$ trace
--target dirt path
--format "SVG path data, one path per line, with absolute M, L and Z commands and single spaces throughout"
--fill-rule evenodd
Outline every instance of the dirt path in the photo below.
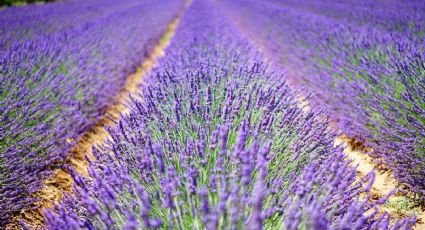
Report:
M 397 218 L 401 218 L 415 214 L 417 217 L 417 221 L 414 229 L 423 230 L 425 229 L 425 212 L 419 208 L 415 210 L 403 210 L 403 205 L 408 204 L 408 197 L 404 194 L 397 191 L 399 184 L 390 170 L 380 170 L 378 166 L 374 163 L 372 158 L 365 151 L 373 151 L 370 149 L 360 148 L 356 148 L 357 144 L 353 144 L 353 139 L 348 138 L 345 136 L 341 136 L 335 139 L 335 145 L 343 144 L 345 147 L 344 152 L 351 161 L 353 166 L 359 165 L 356 167 L 358 178 L 361 178 L 370 172 L 375 170 L 375 181 L 371 188 L 372 199 L 377 200 L 385 196 L 391 192 L 395 191 L 394 195 L 393 195 L 388 198 L 387 205 L 381 205 L 380 207 L 381 211 L 385 211 Z
M 376 171 L 376 168 L 373 162 L 373 159 L 361 150 L 353 148 L 353 144 L 351 143 L 351 139 L 344 136 L 341 136 L 335 139 L 335 145 L 343 144 L 345 147 L 344 152 L 350 160 L 353 160 L 352 166 L 358 165 L 357 170 L 359 177 L 362 177 L 374 170 Z M 372 193 L 376 194 L 377 196 L 382 197 L 389 193 L 397 188 L 397 181 L 389 171 L 376 173 L 375 177 L 375 181 L 372 187 Z
M 125 85 L 118 95 L 115 98 L 115 104 L 109 107 L 105 115 L 87 132 L 79 139 L 66 160 L 68 164 L 72 165 L 77 172 L 88 177 L 87 169 L 89 164 L 85 158 L 85 153 L 90 158 L 94 158 L 92 154 L 92 147 L 103 144 L 110 136 L 104 127 L 107 125 L 113 125 L 113 122 L 108 118 L 111 117 L 118 121 L 120 114 L 125 114 L 130 111 L 123 105 L 130 100 L 129 94 L 136 95 L 139 91 L 139 86 L 143 79 L 153 68 L 158 58 L 164 55 L 164 50 L 168 45 L 175 32 L 181 16 L 184 11 L 182 10 L 177 18 L 172 21 L 168 26 L 164 34 L 151 53 L 144 61 L 135 73 L 129 76 Z M 63 196 L 63 192 L 72 192 L 72 188 L 73 180 L 67 171 L 63 169 L 59 169 L 54 172 L 52 177 L 44 180 L 44 186 L 42 190 L 33 195 L 41 200 L 36 204 L 40 207 L 35 210 L 23 210 L 21 214 L 15 218 L 15 223 L 6 227 L 6 229 L 19 229 L 17 223 L 20 218 L 31 228 L 41 228 L 45 225 L 43 211 L 47 208 L 53 208 L 54 204 L 59 202 Z M 187 9 L 188 3 L 185 6 Z

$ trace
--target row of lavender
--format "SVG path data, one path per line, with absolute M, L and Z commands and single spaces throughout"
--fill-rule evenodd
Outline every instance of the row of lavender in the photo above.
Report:
M 344 21 L 350 23 L 354 22 L 360 25 L 372 25 L 378 28 L 391 31 L 396 31 L 404 33 L 408 36 L 425 36 L 425 24 L 423 23 L 425 6 L 422 1 L 418 0 L 384 2 L 365 0 L 348 0 L 344 1 L 326 0 L 322 1 L 306 0 L 301 1 L 291 0 L 280 1 L 276 0 L 268 0 L 270 2 L 295 8 L 306 11 L 306 13 L 314 13 Z
M 52 170 L 61 167 L 61 163 L 75 144 L 75 140 L 90 127 L 112 102 L 113 98 L 123 86 L 129 73 L 133 73 L 153 47 L 182 7 L 183 1 L 165 1 L 159 4 L 154 1 L 136 1 L 90 0 L 88 1 L 68 1 L 40 6 L 32 5 L 24 7 L 3 9 L 0 13 L 0 170 L 0 226 L 7 224 L 13 215 L 17 214 L 24 209 L 34 208 L 35 198 L 28 198 L 42 187 L 42 181 L 51 174 Z
M 146 79 L 142 89 L 143 102 L 132 100 L 129 105 L 130 114 L 124 115 L 116 125 L 108 128 L 113 140 L 106 146 L 93 149 L 97 160 L 89 163 L 90 178 L 83 178 L 68 167 L 76 182 L 75 195 L 68 195 L 56 210 L 47 212 L 48 229 L 155 229 L 377 229 L 408 229 L 415 223 L 412 219 L 399 220 L 390 225 L 390 216 L 386 213 L 378 213 L 377 206 L 385 202 L 385 198 L 373 203 L 369 202 L 369 191 L 374 180 L 373 173 L 356 183 L 356 170 L 350 167 L 340 149 L 333 146 L 335 134 L 324 120 L 325 113 L 307 111 L 296 102 L 283 77 L 265 65 L 255 49 L 210 1 L 196 0 L 184 15 L 172 41 L 158 65 Z
M 401 7 L 399 2 L 383 3 L 372 1 L 363 1 L 358 5 L 353 1 L 305 1 L 301 4 L 294 1 L 270 1 L 266 4 L 255 1 L 221 1 L 222 7 L 238 21 L 241 28 L 260 44 L 273 61 L 287 70 L 292 77 L 291 82 L 298 86 L 306 86 L 310 90 L 317 94 L 313 101 L 314 106 L 327 108 L 334 123 L 347 135 L 364 141 L 375 150 L 369 153 L 377 162 L 390 168 L 401 183 L 408 185 L 410 189 L 418 193 L 421 200 L 425 197 L 425 57 L 425 35 L 423 31 L 425 24 L 425 5 L 418 2 L 404 2 Z M 352 14 L 343 14 L 347 11 Z

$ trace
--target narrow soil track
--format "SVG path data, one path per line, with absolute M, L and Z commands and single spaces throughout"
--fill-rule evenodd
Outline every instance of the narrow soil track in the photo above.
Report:
M 346 154 L 348 159 L 352 160 L 352 165 L 356 167 L 358 178 L 361 178 L 370 172 L 375 170 L 375 181 L 371 188 L 372 199 L 375 200 L 379 199 L 394 191 L 395 193 L 389 198 L 387 202 L 394 203 L 401 199 L 406 198 L 406 194 L 397 191 L 399 188 L 400 184 L 394 177 L 390 170 L 383 170 L 379 169 L 379 166 L 374 163 L 372 158 L 367 153 L 367 151 L 373 151 L 372 149 L 368 149 L 360 145 L 353 140 L 345 136 L 341 136 L 335 139 L 335 145 L 344 144 L 344 153 Z M 381 205 L 380 211 L 385 211 L 397 218 L 402 218 L 410 215 L 407 211 L 405 211 Z M 425 210 L 416 209 L 417 221 L 413 229 L 421 230 L 425 230 Z
M 129 76 L 124 87 L 114 99 L 114 104 L 110 106 L 102 118 L 87 132 L 77 141 L 76 145 L 71 151 L 65 162 L 73 166 L 77 172 L 84 176 L 88 176 L 87 167 L 88 169 L 88 163 L 85 157 L 86 155 L 90 158 L 94 159 L 92 152 L 92 147 L 104 144 L 110 137 L 108 133 L 104 127 L 108 125 L 110 126 L 114 124 L 110 118 L 118 120 L 121 114 L 125 114 L 130 111 L 125 107 L 125 103 L 130 100 L 129 94 L 136 96 L 139 91 L 139 87 L 143 79 L 152 69 L 156 63 L 157 59 L 164 55 L 164 50 L 168 45 L 175 32 L 181 16 L 188 4 L 187 2 L 184 9 L 179 14 L 168 26 L 165 32 L 160 40 L 154 48 L 149 56 L 145 58 L 142 64 L 135 73 Z M 45 226 L 43 211 L 47 208 L 53 208 L 55 204 L 61 200 L 64 192 L 72 192 L 73 179 L 67 171 L 63 169 L 59 169 L 54 172 L 52 177 L 45 180 L 43 189 L 33 195 L 41 200 L 36 204 L 40 207 L 34 210 L 24 210 L 15 218 L 15 222 L 5 228 L 8 229 L 20 229 L 17 224 L 20 219 L 28 226 L 35 229 L 39 229 Z
M 374 170 L 376 170 L 376 167 L 374 163 L 372 158 L 363 152 L 368 150 L 362 150 L 358 148 L 354 147 L 353 140 L 345 136 L 341 136 L 335 139 L 335 145 L 343 144 L 345 148 L 344 147 L 344 151 L 349 159 L 353 161 L 353 166 L 358 165 L 357 170 L 358 176 L 362 177 Z M 372 192 L 378 196 L 382 197 L 389 193 L 397 188 L 397 181 L 389 171 L 382 172 L 376 173 L 375 177 L 375 181 L 372 187 Z

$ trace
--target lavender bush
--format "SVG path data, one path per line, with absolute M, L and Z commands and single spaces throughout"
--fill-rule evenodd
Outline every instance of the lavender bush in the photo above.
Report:
M 296 86 L 305 86 L 316 94 L 312 101 L 313 107 L 326 108 L 335 124 L 345 134 L 365 142 L 368 147 L 372 147 L 375 151 L 368 153 L 376 158 L 378 163 L 390 168 L 400 182 L 406 184 L 423 199 L 425 192 L 425 173 L 424 99 L 423 95 L 424 85 L 424 54 L 425 41 L 423 31 L 424 25 L 423 4 L 413 1 L 402 4 L 398 2 L 382 3 L 371 1 L 362 1 L 359 5 L 351 1 L 338 2 L 334 1 L 305 1 L 301 4 L 294 1 L 269 1 L 269 5 L 255 1 L 220 1 L 220 5 L 239 22 L 240 27 L 263 47 L 265 53 L 271 57 L 272 61 L 290 73 L 289 81 Z M 350 9 L 351 14 L 345 14 L 346 9 Z
M 23 7 L 2 9 L 0 15 L 0 180 L 0 226 L 5 225 L 11 220 L 11 216 L 24 209 L 33 208 L 34 198 L 29 197 L 41 188 L 43 179 L 49 176 L 54 169 L 61 167 L 61 163 L 75 144 L 75 140 L 93 125 L 123 86 L 128 75 L 136 71 L 136 67 L 142 63 L 143 59 L 150 51 L 182 6 L 183 1 L 166 1 L 159 4 L 153 1 L 99 1 L 92 0 L 81 2 L 69 1 L 39 6 L 34 5 Z
M 60 205 L 46 213 L 48 229 L 72 228 L 77 229 L 260 229 L 298 229 L 302 228 L 323 229 L 410 228 L 415 222 L 411 219 L 390 222 L 390 216 L 386 213 L 377 214 L 377 208 L 386 198 L 369 203 L 369 191 L 374 180 L 373 173 L 357 182 L 355 169 L 349 166 L 340 149 L 332 145 L 336 134 L 330 130 L 323 112 L 306 110 L 296 102 L 283 77 L 275 73 L 261 61 L 255 50 L 213 4 L 207 1 L 194 1 L 183 17 L 175 36 L 158 66 L 148 78 L 142 88 L 142 102 L 134 99 L 129 103 L 130 113 L 121 117 L 114 127 L 108 127 L 112 140 L 107 145 L 93 149 L 97 160 L 89 163 L 90 178 L 83 178 L 68 167 L 75 181 L 75 194 L 69 194 Z

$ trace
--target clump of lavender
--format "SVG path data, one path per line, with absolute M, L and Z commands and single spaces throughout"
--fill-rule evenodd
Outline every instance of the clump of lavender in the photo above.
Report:
M 250 91 L 245 84 L 263 80 L 249 77 L 250 69 L 240 73 L 247 80 L 227 78 L 235 73 L 224 72 L 212 77 L 218 81 L 209 82 L 205 73 L 189 74 L 184 82 L 171 77 L 166 88 L 164 83 L 149 87 L 143 96 L 144 102 L 132 101 L 132 112 L 123 118 L 115 127 L 109 129 L 113 140 L 108 147 L 93 149 L 97 160 L 90 165 L 90 180 L 74 174 L 76 199 L 70 195 L 58 210 L 58 214 L 50 212 L 46 213 L 49 229 L 59 229 L 66 226 L 91 229 L 126 228 L 173 228 L 186 229 L 191 228 L 204 229 L 243 228 L 248 225 L 256 229 L 283 227 L 290 229 L 307 228 L 359 228 L 388 227 L 389 214 L 378 215 L 376 205 L 382 204 L 386 199 L 373 203 L 368 203 L 368 195 L 361 200 L 360 195 L 369 191 L 373 178 L 365 178 L 366 185 L 362 188 L 362 183 L 355 183 L 355 170 L 349 166 L 340 149 L 332 147 L 334 136 L 316 114 L 305 112 L 294 103 L 285 87 L 274 91 L 272 95 L 280 96 L 283 100 L 272 109 L 273 96 L 259 98 L 264 92 L 261 88 L 256 92 L 251 92 L 251 99 L 237 96 L 234 101 L 223 92 L 220 80 L 229 84 L 237 80 L 243 90 Z M 407 219 L 396 223 L 407 228 L 415 222 Z M 187 89 L 186 93 L 180 93 L 177 99 L 172 97 L 182 88 Z M 167 75 L 156 75 L 156 80 L 167 79 Z M 192 98 L 199 98 L 200 103 L 190 104 Z M 169 92 L 169 97 L 164 97 L 159 92 Z M 203 89 L 195 94 L 189 93 L 194 89 Z M 259 72 L 262 79 L 267 73 Z M 209 85 L 214 85 L 216 90 L 212 91 Z
M 167 1 L 159 4 L 154 1 L 141 2 L 132 0 L 117 1 L 90 0 L 82 2 L 66 1 L 41 6 L 31 5 L 23 7 L 2 9 L 0 15 L 0 176 L 0 227 L 11 221 L 12 216 L 20 214 L 22 210 L 34 208 L 35 199 L 30 197 L 42 187 L 43 180 L 49 176 L 53 170 L 62 167 L 62 162 L 79 137 L 91 127 L 113 101 L 113 97 L 121 90 L 129 74 L 135 72 L 137 66 L 141 64 L 145 55 L 149 53 L 168 25 L 182 7 L 184 1 Z
M 211 4 L 205 1 L 195 1 L 183 18 L 177 32 L 165 56 L 142 88 L 142 102 L 133 99 L 129 104 L 130 113 L 122 117 L 116 125 L 108 128 L 112 138 L 108 145 L 93 149 L 97 160 L 89 163 L 90 178 L 83 178 L 69 168 L 75 182 L 75 196 L 69 195 L 57 208 L 46 213 L 48 229 L 60 229 L 66 227 L 96 229 L 127 228 L 200 229 L 287 228 L 342 229 L 389 228 L 390 216 L 386 213 L 378 215 L 376 206 L 385 202 L 385 198 L 374 203 L 368 201 L 368 193 L 374 180 L 372 174 L 357 183 L 354 169 L 349 166 L 340 149 L 332 146 L 335 135 L 329 128 L 323 112 L 308 112 L 296 103 L 283 78 L 269 70 L 255 54 L 254 49 Z M 409 228 L 414 220 L 405 219 L 395 223 L 392 227 Z

